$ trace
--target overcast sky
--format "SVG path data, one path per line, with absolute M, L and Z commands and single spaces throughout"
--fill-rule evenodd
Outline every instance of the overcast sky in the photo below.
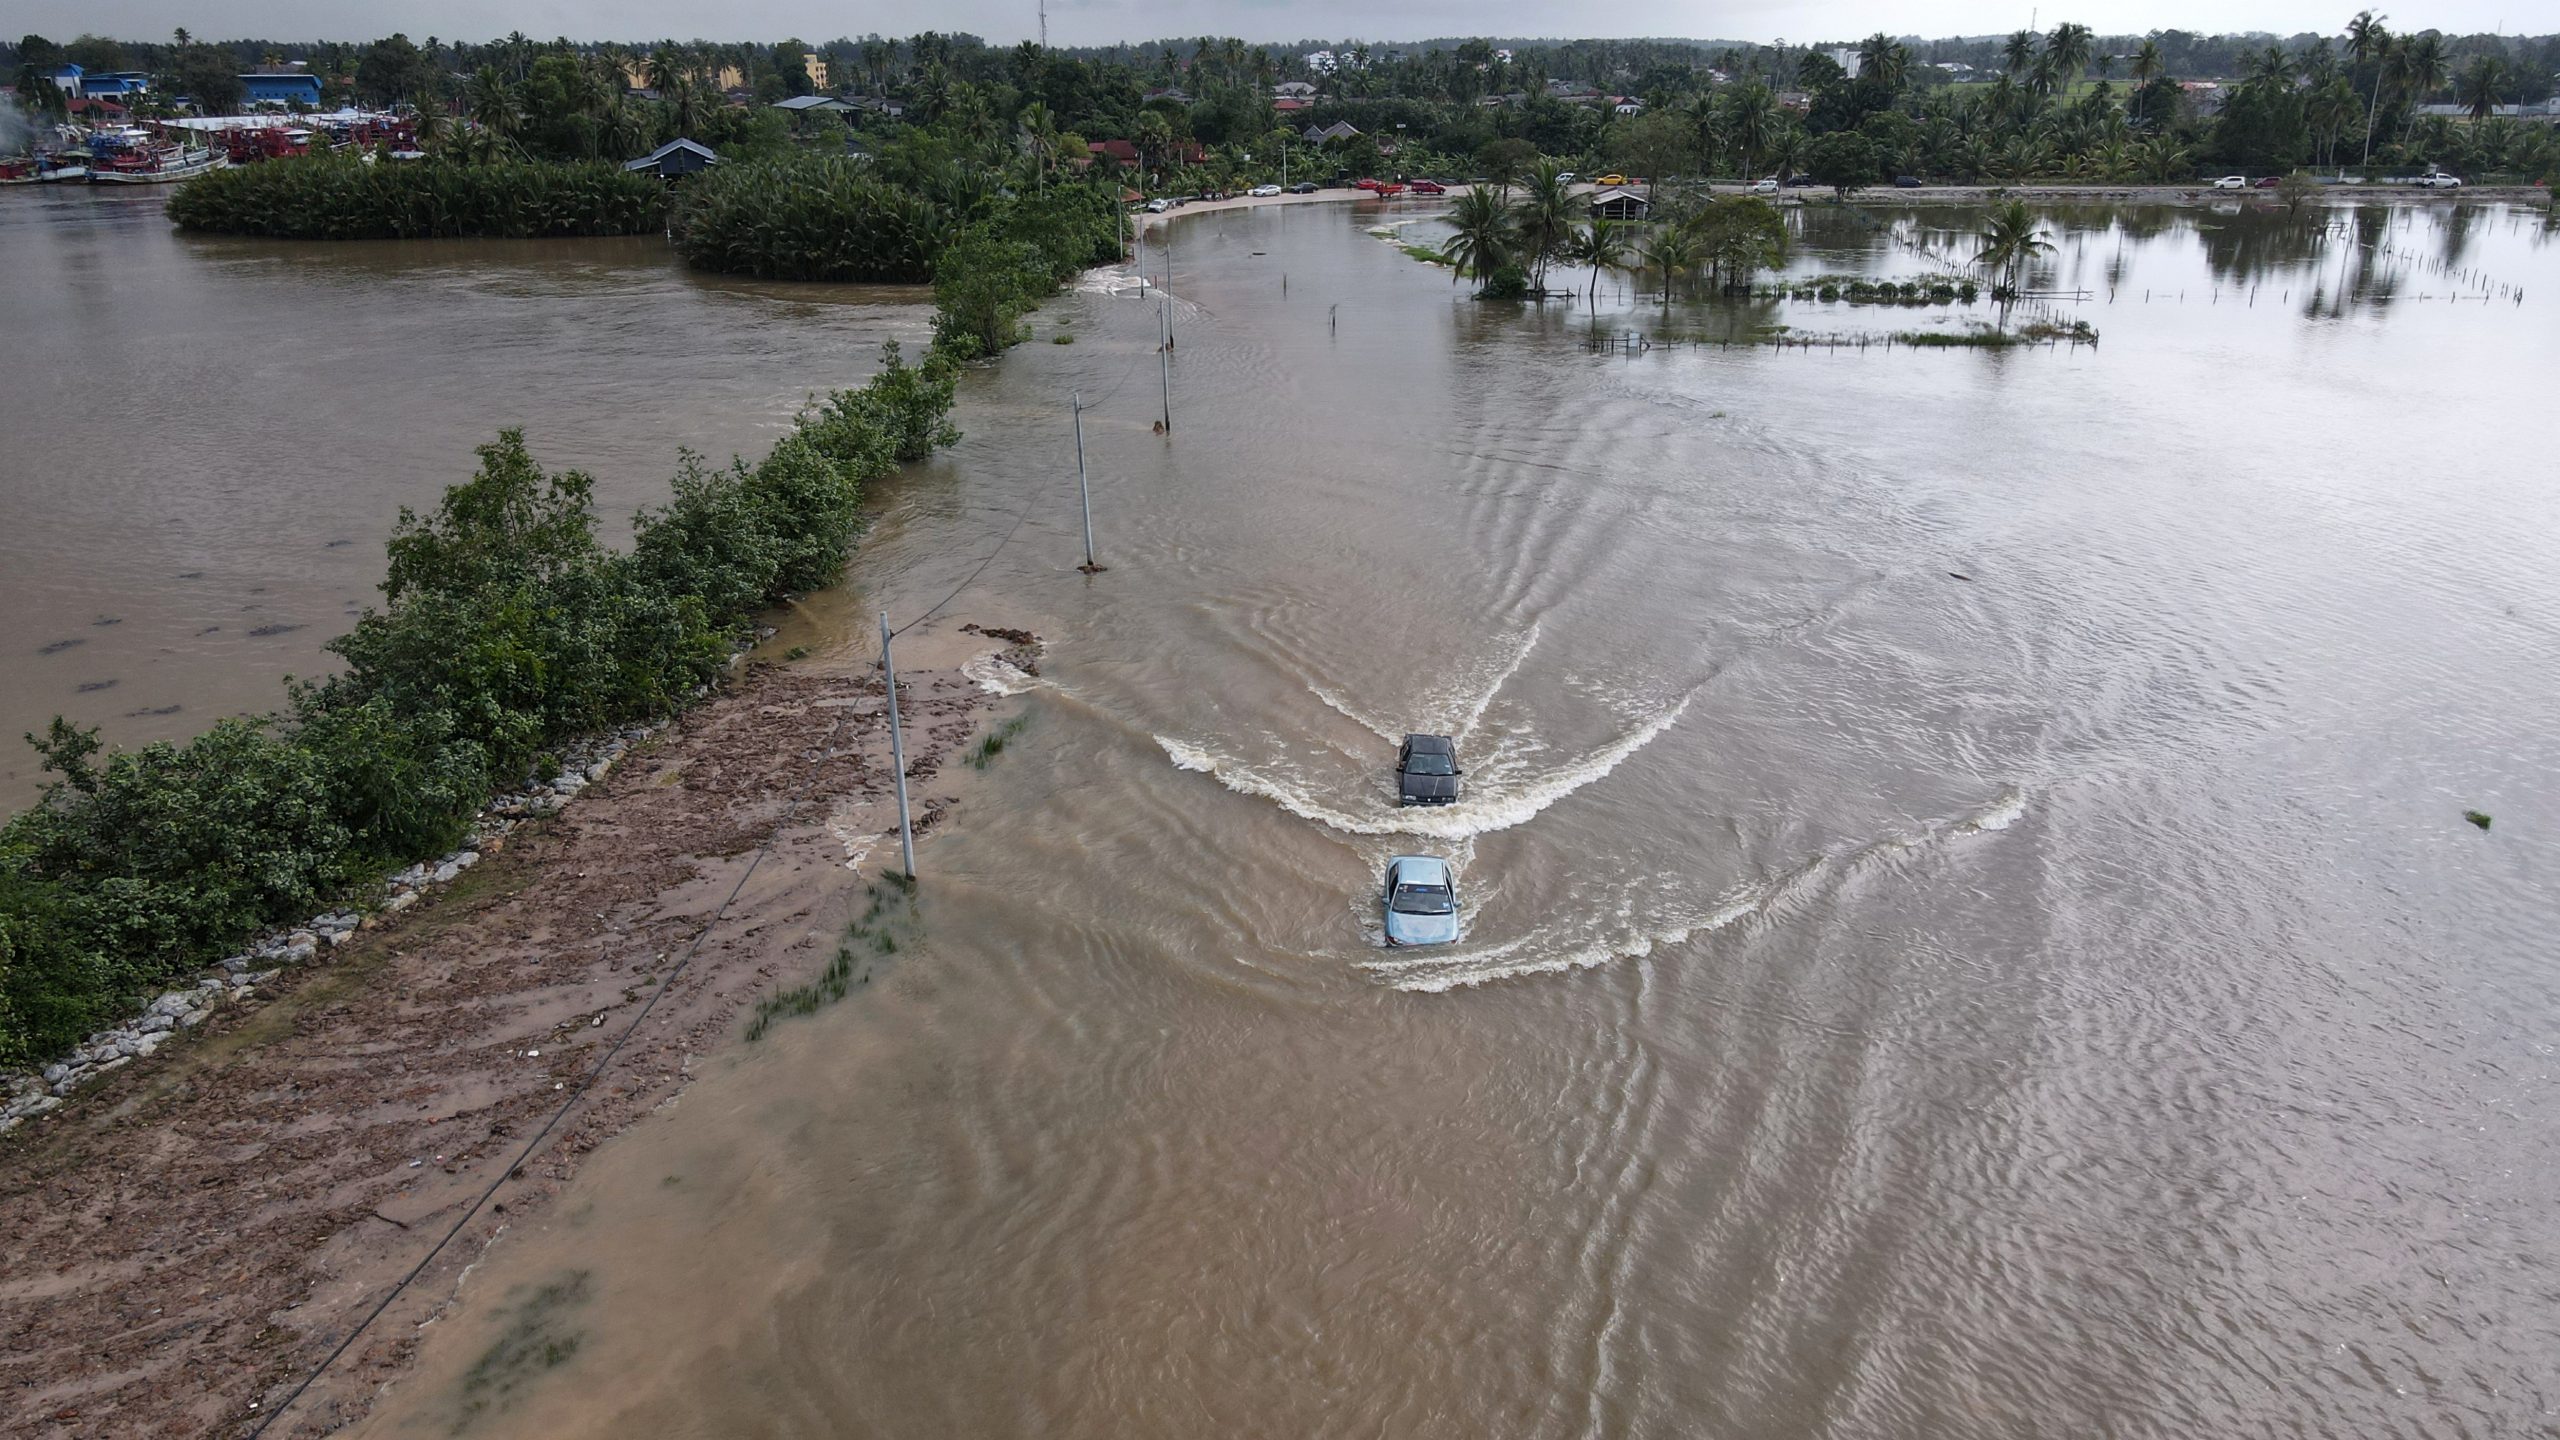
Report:
M 1336 35 L 1391 42 L 1443 35 L 1662 36 L 1794 41 L 1847 38 L 1878 30 L 1927 36 L 1992 33 L 2072 19 L 2111 34 L 2163 28 L 2335 32 L 2357 7 L 2340 0 L 2075 0 L 2037 5 L 1996 0 L 1743 0 L 1582 0 L 1411 0 L 1388 6 L 1369 0 L 1050 0 L 1049 25 L 1053 44 L 1096 44 L 1204 34 L 1235 34 L 1261 42 Z M 936 0 L 932 3 L 849 5 L 822 0 L 737 0 L 709 7 L 698 0 L 423 0 L 352 5 L 342 0 L 265 0 L 253 6 L 208 6 L 200 0 L 16 0 L 4 21 L 12 35 L 31 30 L 61 41 L 88 30 L 133 39 L 160 39 L 182 24 L 207 37 L 370 39 L 390 31 L 482 41 L 517 29 L 536 37 L 634 40 L 659 37 L 815 41 L 872 31 L 899 36 L 926 28 L 969 31 L 1006 44 L 1035 34 L 1038 0 Z M 2556 0 L 2381 0 L 2394 29 L 2545 31 L 2560 28 Z

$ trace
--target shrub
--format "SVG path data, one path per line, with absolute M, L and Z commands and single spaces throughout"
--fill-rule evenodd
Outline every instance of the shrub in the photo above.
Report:
M 891 183 L 841 156 L 805 156 L 773 161 L 720 165 L 688 179 L 669 225 L 676 247 L 687 263 L 701 269 L 785 280 L 921 283 L 932 277 L 934 256 L 951 231 L 975 216 L 951 213 L 919 193 Z
M 1520 266 L 1513 264 L 1506 264 L 1495 269 L 1488 278 L 1483 293 L 1484 298 L 1495 300 L 1523 300 L 1528 292 L 1528 277 Z
M 371 163 L 332 152 L 225 168 L 186 181 L 169 197 L 168 217 L 183 229 L 203 232 L 330 240 L 456 237 L 518 238 L 644 234 L 666 225 L 667 186 L 654 177 L 599 163 L 417 161 Z

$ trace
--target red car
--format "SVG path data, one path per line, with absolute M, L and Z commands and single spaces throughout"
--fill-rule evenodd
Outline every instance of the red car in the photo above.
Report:
M 1377 191 L 1381 189 L 1381 182 L 1373 178 L 1363 178 L 1354 182 L 1354 188 L 1366 191 Z
M 1407 187 L 1403 184 L 1390 182 L 1380 182 L 1373 187 L 1374 193 L 1383 198 L 1390 198 L 1404 193 Z
M 2274 189 L 2279 187 L 2281 182 L 2280 177 L 2269 175 L 2252 182 L 2252 188 L 2261 189 Z
M 1417 179 L 1410 184 L 1411 192 L 1417 195 L 1431 195 L 1436 196 L 1445 194 L 1445 187 L 1438 182 L 1427 179 Z

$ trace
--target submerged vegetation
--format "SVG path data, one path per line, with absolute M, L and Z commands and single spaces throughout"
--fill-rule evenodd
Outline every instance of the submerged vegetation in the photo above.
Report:
M 920 929 L 912 886 L 898 883 L 902 876 L 866 888 L 867 907 L 850 925 L 827 965 L 809 982 L 761 999 L 744 1033 L 748 1042 L 760 1040 L 782 1019 L 806 1016 L 842 999 L 855 987 L 869 984 L 877 961 L 899 952 L 903 943 L 912 945 Z

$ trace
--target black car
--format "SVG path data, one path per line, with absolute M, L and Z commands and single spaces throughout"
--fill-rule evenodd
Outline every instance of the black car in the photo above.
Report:
M 1909 175 L 1898 175 L 1893 182 L 1894 186 L 1898 188 L 1921 188 L 1923 183 L 1919 178 Z
M 1444 735 L 1408 734 L 1401 745 L 1398 760 L 1400 804 L 1407 805 L 1448 805 L 1458 800 L 1461 769 L 1457 766 L 1453 739 Z
M 1319 188 L 1314 182 L 1300 182 L 1288 187 L 1286 193 L 1295 194 L 1316 194 Z

